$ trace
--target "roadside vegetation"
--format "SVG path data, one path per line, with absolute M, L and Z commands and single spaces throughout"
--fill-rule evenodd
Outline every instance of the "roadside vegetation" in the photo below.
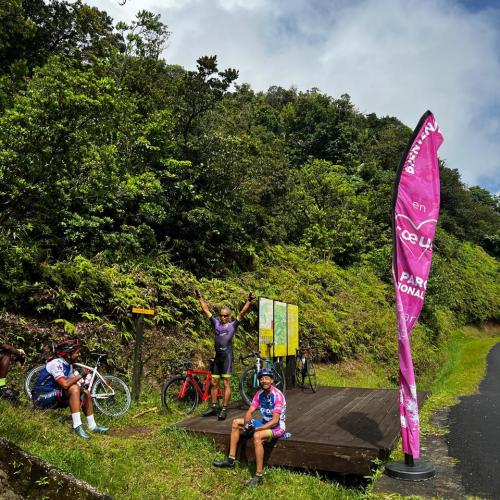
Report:
M 440 408 L 452 406 L 458 402 L 457 398 L 473 394 L 477 391 L 479 384 L 486 372 L 486 357 L 493 346 L 500 342 L 500 329 L 499 325 L 489 324 L 481 328 L 470 326 L 455 330 L 450 341 L 445 347 L 445 361 L 438 373 L 432 385 L 431 392 L 421 416 L 422 432 L 427 433 L 439 433 L 444 431 L 431 423 L 433 413 Z

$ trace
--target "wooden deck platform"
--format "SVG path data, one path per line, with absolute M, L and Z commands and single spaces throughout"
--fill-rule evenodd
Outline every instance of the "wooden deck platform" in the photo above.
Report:
M 286 392 L 287 410 L 287 429 L 292 435 L 289 439 L 281 440 L 267 446 L 266 457 L 266 464 L 351 474 L 365 475 L 370 473 L 373 458 L 385 459 L 400 435 L 399 410 L 399 394 L 397 390 L 330 387 L 320 387 L 316 394 L 298 389 L 291 390 Z M 230 407 L 227 421 L 218 422 L 214 417 L 204 418 L 199 416 L 188 418 L 177 425 L 189 432 L 211 438 L 216 445 L 226 452 L 229 446 L 230 427 L 232 418 L 243 416 L 246 408 L 237 403 Z M 239 447 L 239 459 L 243 461 L 254 461 L 253 441 L 242 438 Z M 419 401 L 425 400 L 425 395 L 419 395 Z

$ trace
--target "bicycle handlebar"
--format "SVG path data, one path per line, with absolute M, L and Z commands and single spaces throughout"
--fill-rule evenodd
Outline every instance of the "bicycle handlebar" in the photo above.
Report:
M 241 363 L 245 365 L 245 360 L 250 358 L 253 357 L 260 357 L 260 353 L 258 351 L 254 351 L 252 352 L 246 356 L 244 356 L 240 355 L 239 359 Z

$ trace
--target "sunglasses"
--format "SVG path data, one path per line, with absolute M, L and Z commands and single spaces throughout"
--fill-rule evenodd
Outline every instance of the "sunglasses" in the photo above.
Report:
M 220 317 L 223 318 L 228 318 L 231 316 L 227 314 L 228 315 L 221 314 Z

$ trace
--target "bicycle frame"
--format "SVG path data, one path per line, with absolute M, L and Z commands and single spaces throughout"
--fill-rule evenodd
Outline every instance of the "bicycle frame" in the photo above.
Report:
M 211 386 L 212 375 L 210 371 L 205 370 L 187 369 L 185 373 L 185 379 L 183 384 L 179 393 L 179 398 L 184 398 L 189 382 L 190 381 L 193 383 L 198 394 L 202 401 L 205 401 L 209 398 Z M 204 381 L 205 386 L 203 392 L 195 376 L 196 375 L 201 375 L 205 376 Z
M 92 397 L 98 399 L 102 399 L 110 397 L 115 395 L 115 392 L 112 387 L 110 387 L 102 375 L 98 371 L 99 364 L 100 364 L 98 359 L 95 367 L 91 367 L 81 363 L 73 363 L 73 366 L 82 369 L 86 369 L 92 371 L 92 376 L 90 381 L 88 385 L 89 390 L 93 387 L 95 382 L 97 378 L 101 380 L 104 388 L 105 389 L 105 393 L 97 395 L 98 394 L 91 394 Z
M 265 367 L 272 370 L 275 366 L 275 362 L 269 358 L 262 358 L 259 356 L 254 354 L 255 360 L 254 366 L 255 368 L 255 372 L 253 378 L 252 384 L 253 388 L 258 389 L 260 386 L 257 376 L 261 369 Z

